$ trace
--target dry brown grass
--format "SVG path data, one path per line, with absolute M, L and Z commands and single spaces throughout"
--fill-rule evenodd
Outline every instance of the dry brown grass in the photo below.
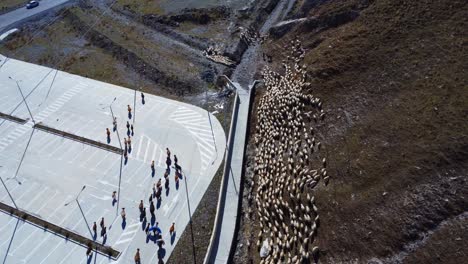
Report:
M 0 14 L 7 12 L 11 10 L 25 6 L 26 6 L 27 1 L 23 0 L 3 0 L 1 1 L 0 2 Z
M 438 263 L 457 263 L 457 259 L 446 252 L 455 252 L 467 256 L 466 243 L 435 236 L 426 242 L 433 246 L 423 247 L 413 258 L 408 246 L 421 243 L 423 236 L 437 230 L 443 221 L 449 221 L 468 210 L 468 204 L 465 198 L 468 194 L 466 175 L 468 168 L 468 125 L 466 121 L 468 100 L 466 89 L 466 48 L 463 31 L 467 24 L 464 16 L 467 6 L 463 1 L 404 1 L 374 0 L 366 7 L 363 1 L 330 1 L 311 11 L 309 15 L 330 23 L 336 15 L 352 10 L 361 13 L 357 19 L 337 27 L 326 27 L 326 23 L 319 27 L 299 26 L 280 40 L 269 45 L 268 52 L 274 56 L 274 61 L 281 61 L 281 50 L 275 44 L 286 42 L 289 37 L 300 36 L 308 50 L 305 60 L 309 71 L 312 87 L 310 92 L 324 100 L 329 117 L 324 137 L 332 178 L 330 187 L 315 192 L 322 222 L 318 238 L 323 263 L 344 262 L 365 263 L 375 257 L 392 263 L 402 254 L 415 262 L 423 263 L 431 253 L 440 257 Z M 253 250 L 250 255 L 259 253 Z

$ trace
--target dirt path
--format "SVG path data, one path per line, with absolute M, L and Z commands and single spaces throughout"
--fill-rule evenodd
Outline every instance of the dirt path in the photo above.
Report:
M 247 88 L 252 82 L 257 68 L 258 60 L 258 52 L 262 49 L 257 45 L 252 45 L 247 49 L 243 55 L 240 64 L 236 68 L 231 78 L 234 82 L 238 82 L 242 87 Z M 288 11 L 288 7 L 294 4 L 295 0 L 281 0 L 267 19 L 263 25 L 260 30 L 260 35 L 265 35 L 273 25 L 279 22 L 284 19 Z

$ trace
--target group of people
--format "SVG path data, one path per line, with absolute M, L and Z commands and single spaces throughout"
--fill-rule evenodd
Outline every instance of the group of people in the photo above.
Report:
M 144 229 L 148 240 L 148 236 L 153 236 L 155 243 L 157 243 L 158 247 L 161 248 L 165 245 L 165 241 L 162 237 L 162 232 L 159 226 L 159 222 L 156 221 L 156 214 L 155 216 L 156 207 L 153 200 L 154 198 L 159 203 L 162 198 L 162 177 L 157 182 L 153 184 L 152 191 L 149 196 L 148 202 L 149 206 L 149 212 L 151 216 L 152 221 L 148 222 L 147 215 L 147 208 L 145 205 L 143 200 L 140 200 L 138 207 L 140 214 L 140 222 L 147 223 Z M 170 148 L 166 148 L 166 155 L 167 153 L 166 161 L 167 167 L 164 176 L 165 182 L 164 186 L 167 192 L 169 189 L 169 181 L 170 167 L 172 163 Z M 178 163 L 178 159 L 176 155 L 173 155 L 175 172 L 175 180 L 177 185 L 179 180 L 181 176 L 181 168 Z M 175 234 L 175 223 L 173 222 L 169 228 L 169 232 L 171 237 Z M 141 263 L 140 251 L 138 248 L 135 257 L 135 263 Z M 153 177 L 155 173 L 155 161 L 153 160 L 150 165 L 150 167 Z
M 148 200 L 149 204 L 149 212 L 151 216 L 151 222 L 147 223 L 146 227 L 144 228 L 147 238 L 151 235 L 154 236 L 155 241 L 160 248 L 164 247 L 165 242 L 162 237 L 162 233 L 158 222 L 155 221 L 156 217 L 155 215 L 156 207 L 153 201 L 154 197 L 159 204 L 162 198 L 162 177 L 157 182 L 153 184 L 152 192 L 150 195 Z M 127 121 L 126 123 L 127 133 L 127 137 L 124 137 L 123 141 L 124 145 L 123 155 L 126 162 L 128 158 L 128 154 L 132 152 L 132 138 L 134 135 L 134 126 Z M 167 153 L 166 162 L 167 167 L 164 176 L 164 186 L 167 193 L 170 188 L 169 178 L 170 170 L 172 163 L 170 148 L 166 148 L 166 155 Z M 174 166 L 175 170 L 175 182 L 177 187 L 182 174 L 180 165 L 178 163 L 178 159 L 176 155 L 173 155 Z M 142 199 L 139 204 L 140 222 L 148 222 L 146 214 L 147 208 Z M 107 228 L 104 222 L 104 216 L 99 223 L 101 228 L 100 235 L 105 239 L 107 235 Z M 141 263 L 140 249 L 138 248 L 134 258 L 136 264 Z M 169 227 L 169 232 L 171 236 L 175 235 L 175 222 Z M 122 208 L 121 213 L 122 221 L 126 222 L 126 213 L 125 208 Z M 113 123 L 113 131 L 117 132 L 117 118 L 114 116 Z M 155 174 L 155 161 L 153 160 L 150 166 L 153 177 Z M 132 119 L 132 108 L 127 104 L 128 118 Z M 106 131 L 108 143 L 110 142 L 111 131 L 106 127 Z M 95 221 L 92 228 L 96 239 L 97 233 L 97 225 Z M 91 245 L 89 245 L 87 253 L 88 257 L 92 252 Z M 112 194 L 113 201 L 116 201 L 116 190 Z M 144 94 L 141 92 L 142 103 L 144 104 Z
M 100 232 L 100 236 L 104 238 L 102 239 L 106 238 L 107 234 L 107 227 L 105 225 L 104 217 L 102 217 L 99 225 L 100 225 L 101 230 Z M 97 226 L 96 222 L 94 222 L 92 228 L 94 234 L 94 238 L 98 237 L 97 236 Z

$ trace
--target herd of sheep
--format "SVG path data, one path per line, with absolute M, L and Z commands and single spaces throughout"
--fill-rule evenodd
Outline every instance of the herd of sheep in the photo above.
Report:
M 317 260 L 319 249 L 314 244 L 320 222 L 319 214 L 312 191 L 321 181 L 326 187 L 330 177 L 327 173 L 327 160 L 319 155 L 322 145 L 318 140 L 317 125 L 326 118 L 321 99 L 309 94 L 303 93 L 310 84 L 306 82 L 306 66 L 299 65 L 306 54 L 299 40 L 293 40 L 284 48 L 291 51 L 287 59 L 283 61 L 284 73 L 279 74 L 267 68 L 263 72 L 266 90 L 258 105 L 258 122 L 256 126 L 254 172 L 255 185 L 250 200 L 254 199 L 256 206 L 248 208 L 249 214 L 256 218 L 259 226 L 256 245 L 261 257 L 261 263 L 311 263 Z

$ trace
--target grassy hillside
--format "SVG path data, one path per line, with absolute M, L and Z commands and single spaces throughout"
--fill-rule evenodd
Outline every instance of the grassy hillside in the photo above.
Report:
M 275 34 L 265 45 L 265 52 L 273 56 L 272 67 L 278 69 L 284 53 L 281 49 L 284 43 L 297 36 L 307 50 L 304 60 L 311 85 L 310 93 L 323 99 L 328 118 L 323 136 L 332 180 L 327 188 L 320 188 L 314 192 L 321 215 L 321 223 L 317 243 L 321 250 L 320 259 L 321 263 L 381 263 L 462 263 L 468 255 L 468 176 L 468 129 L 467 40 L 466 35 L 468 7 L 465 1 L 442 0 L 438 1 L 337 0 L 333 1 L 299 1 L 290 18 L 307 18 L 282 34 Z M 249 251 L 239 249 L 237 261 L 258 257 L 258 251 L 253 247 Z M 252 235 L 244 232 L 244 240 Z

